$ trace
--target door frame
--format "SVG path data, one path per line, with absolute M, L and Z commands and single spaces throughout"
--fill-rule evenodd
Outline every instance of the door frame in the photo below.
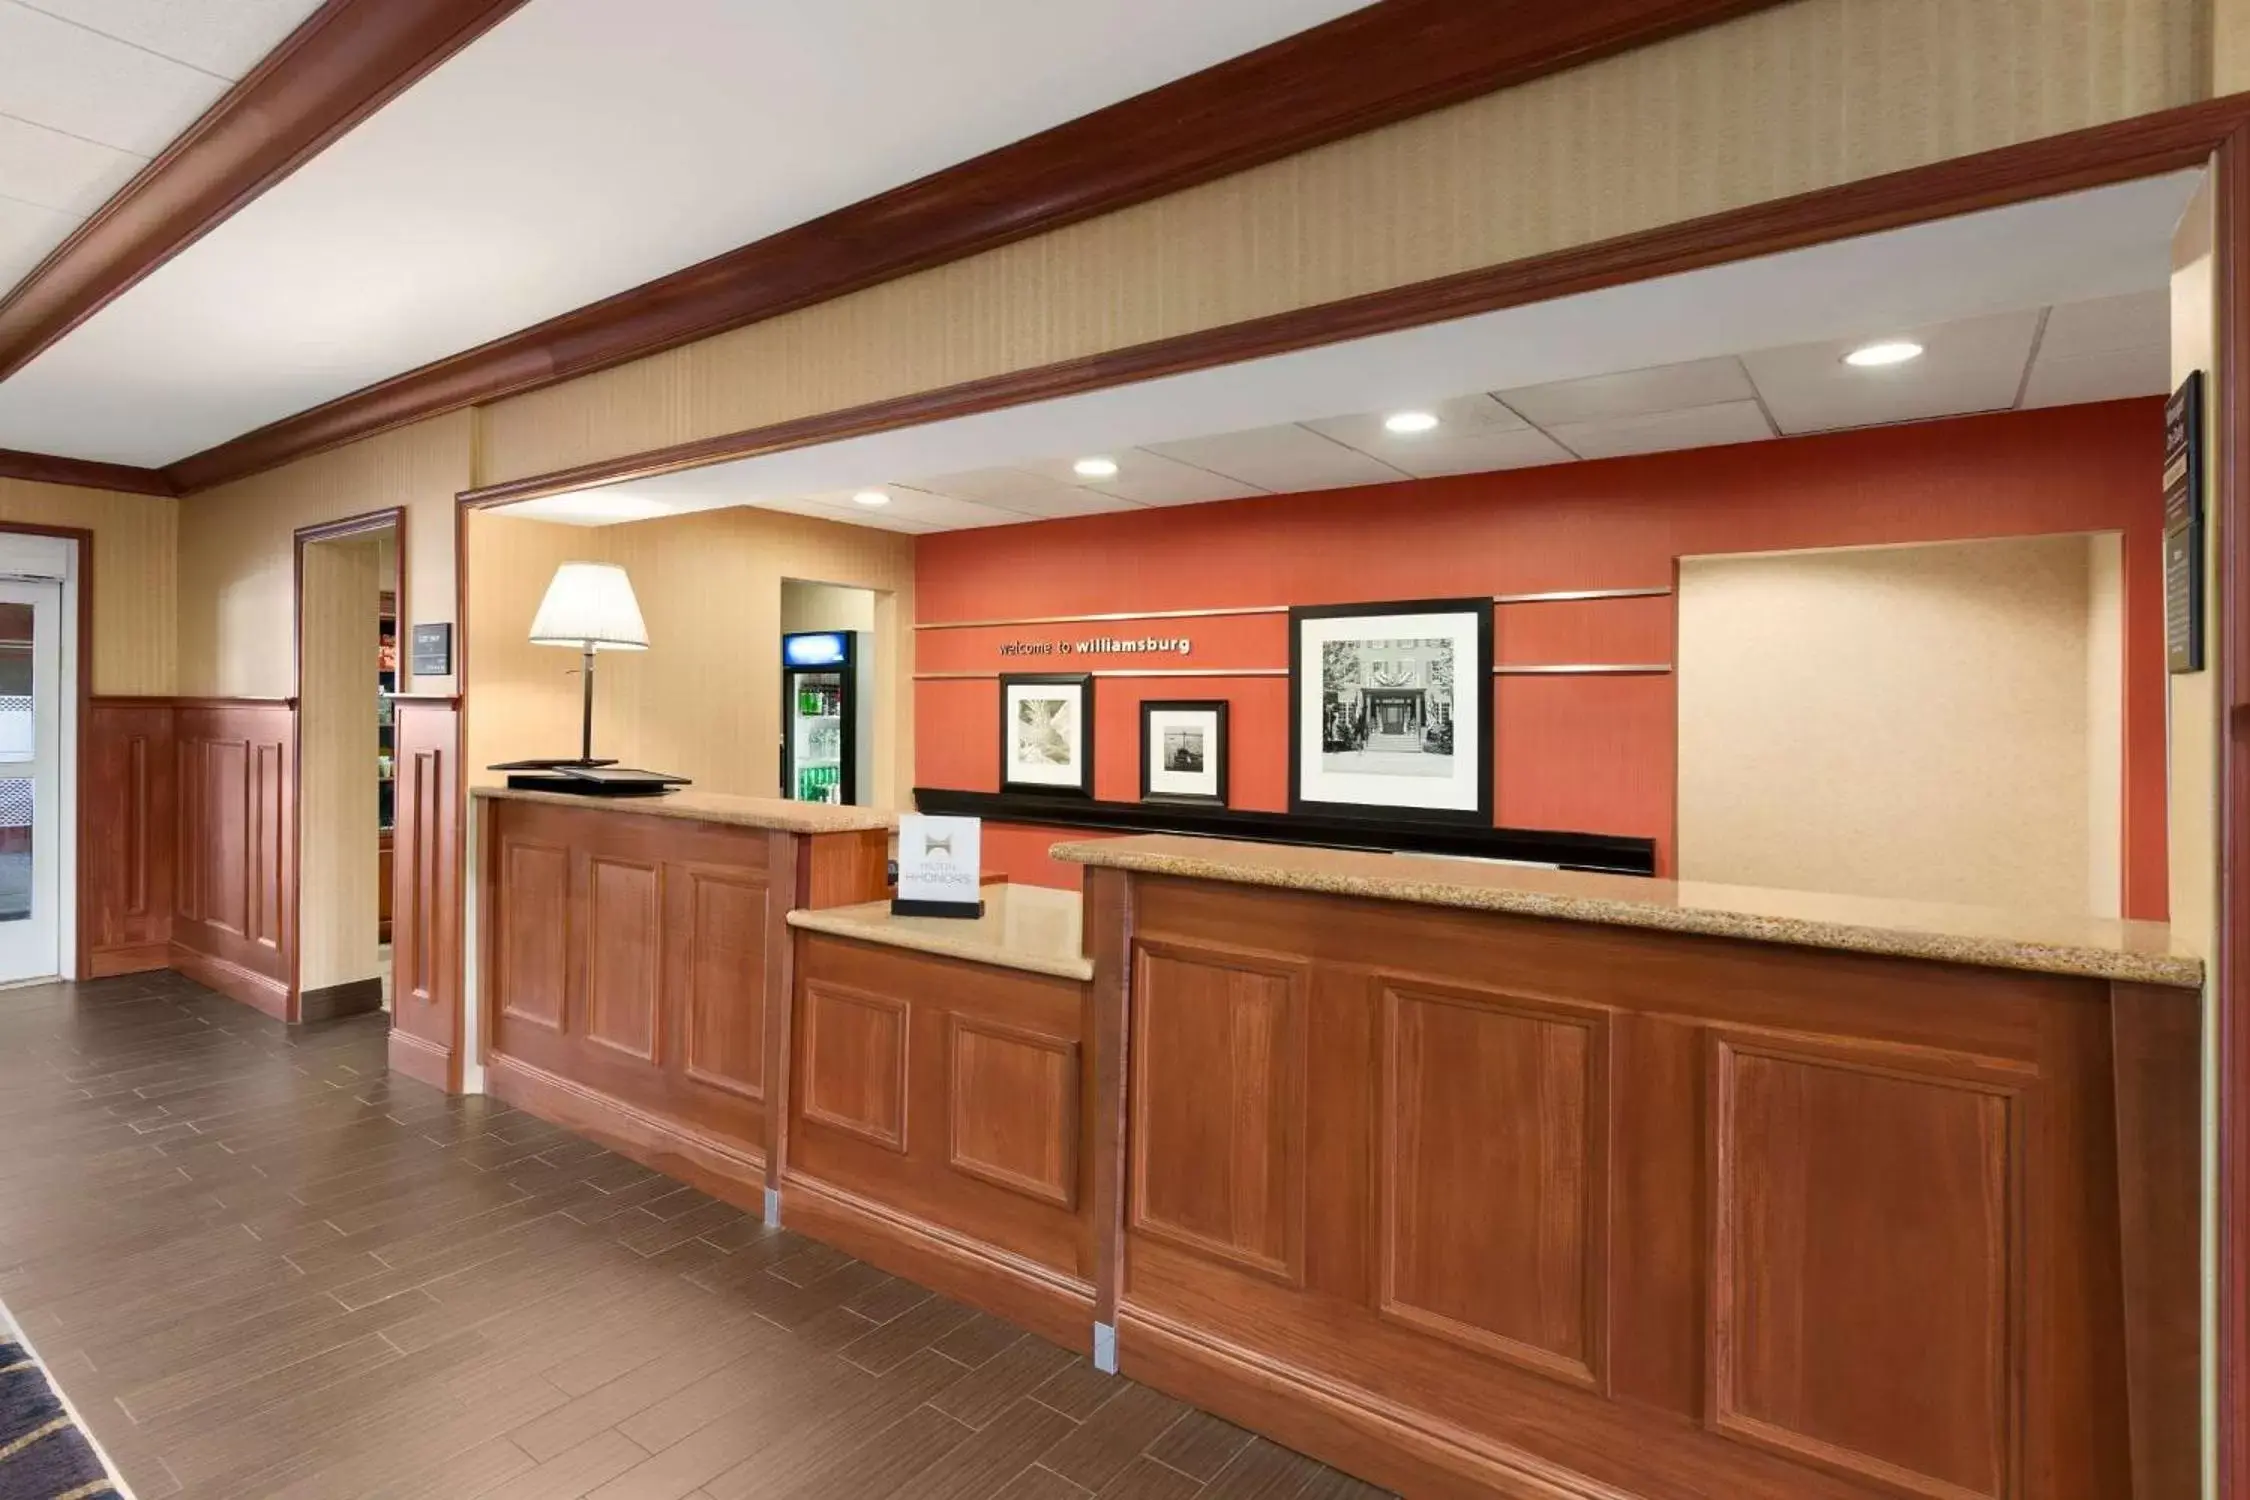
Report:
M 288 890 L 284 894 L 286 931 L 291 934 L 287 1004 L 289 1021 L 299 1021 L 302 1002 L 302 959 L 301 890 L 305 831 L 303 797 L 302 730 L 304 678 L 305 553 L 309 544 L 347 539 L 392 528 L 397 562 L 394 604 L 401 624 L 399 684 L 403 691 L 406 669 L 408 582 L 407 511 L 400 504 L 294 530 L 292 590 L 292 690 L 290 712 L 298 750 L 298 764 L 289 789 L 292 806 L 292 832 L 295 842 Z
M 69 933 L 58 935 L 58 960 L 67 965 L 64 979 L 82 979 L 90 975 L 94 914 L 98 906 L 98 893 L 93 888 L 96 862 L 87 856 L 92 843 L 89 796 L 90 770 L 95 553 L 92 529 L 56 526 L 0 520 L 0 533 L 51 537 L 75 543 L 76 604 L 74 619 L 76 645 L 73 678 L 73 743 L 64 754 L 70 772 L 62 815 L 72 829 L 73 842 L 68 867 L 59 872 L 59 883 L 68 894 Z

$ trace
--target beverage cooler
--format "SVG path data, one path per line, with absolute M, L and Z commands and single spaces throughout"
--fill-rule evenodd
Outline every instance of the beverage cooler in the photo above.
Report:
M 848 804 L 863 804 L 872 793 L 871 675 L 869 637 L 861 631 L 792 633 L 783 636 L 783 726 L 780 781 L 782 796 L 794 800 Z

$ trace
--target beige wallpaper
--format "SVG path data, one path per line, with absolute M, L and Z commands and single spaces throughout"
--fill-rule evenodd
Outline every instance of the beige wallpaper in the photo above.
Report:
M 179 503 L 179 692 L 190 695 L 288 696 L 294 692 L 294 533 L 300 528 L 402 504 L 407 511 L 402 622 L 450 621 L 455 617 L 454 496 L 469 484 L 476 413 L 461 412 L 438 417 L 189 497 Z M 450 679 L 428 679 L 401 684 L 422 691 L 450 691 Z
M 1121 347 L 1513 260 L 2190 101 L 2208 86 L 2208 0 L 1803 0 L 1362 135 L 1220 181 L 489 408 L 478 482 L 494 482 Z
M 94 535 L 93 690 L 103 695 L 170 695 L 174 690 L 179 665 L 174 634 L 178 502 L 168 499 L 0 478 L 0 521 L 90 529 Z
M 387 585 L 385 547 L 375 535 L 313 544 L 305 558 L 304 688 L 299 720 L 300 871 L 299 969 L 302 988 L 311 991 L 378 975 L 378 914 L 377 663 L 379 591 Z
M 2215 954 L 2218 874 L 2218 741 L 2221 721 L 2217 658 L 2220 539 L 2214 500 L 2222 458 L 2215 445 L 2206 453 L 2205 628 L 2208 669 L 2201 673 L 2169 676 L 2169 746 L 2168 845 L 2170 853 L 2169 925 L 2199 953 Z M 2175 234 L 2173 255 L 2171 360 L 2175 384 L 2197 369 L 2215 369 L 2217 353 L 2213 247 L 2213 192 L 2208 180 L 2184 213 Z M 2206 384 L 2206 431 L 2216 431 L 2210 419 L 2215 390 Z
M 2122 790 L 2114 781 L 2099 798 L 2090 789 L 2089 742 L 2098 733 L 2122 741 L 2115 701 L 2097 706 L 2089 692 L 2093 586 L 2089 538 L 2061 537 L 1681 560 L 1678 602 L 1678 843 L 1681 878 L 2031 910 L 2086 912 L 2092 867 L 2106 845 L 2089 829 L 2091 806 L 2119 817 Z M 2121 679 L 2118 636 L 2110 631 L 2102 672 Z M 2117 880 L 2114 833 L 2106 839 L 2108 880 Z
M 742 508 L 597 529 L 474 513 L 469 516 L 468 757 L 472 780 L 495 780 L 483 768 L 499 760 L 577 754 L 580 712 L 576 653 L 528 644 L 525 631 L 557 564 L 574 559 L 618 562 L 628 570 L 651 636 L 648 652 L 604 652 L 597 658 L 596 754 L 691 777 L 705 790 L 771 796 L 777 787 L 780 704 L 779 646 L 784 580 L 795 579 L 875 590 L 876 804 L 902 806 L 912 786 L 912 537 Z

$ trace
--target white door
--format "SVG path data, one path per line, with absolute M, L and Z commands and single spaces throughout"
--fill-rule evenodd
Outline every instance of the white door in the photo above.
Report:
M 54 582 L 0 579 L 0 983 L 60 974 L 62 722 L 61 623 L 62 585 Z

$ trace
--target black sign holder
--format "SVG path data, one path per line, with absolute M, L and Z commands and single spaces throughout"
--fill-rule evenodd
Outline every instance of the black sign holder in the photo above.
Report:
M 2166 403 L 2163 480 L 2165 513 L 2164 562 L 2167 660 L 2169 672 L 2176 675 L 2203 671 L 2205 664 L 2204 619 L 2205 614 L 2204 513 L 2203 372 L 2192 372 Z

